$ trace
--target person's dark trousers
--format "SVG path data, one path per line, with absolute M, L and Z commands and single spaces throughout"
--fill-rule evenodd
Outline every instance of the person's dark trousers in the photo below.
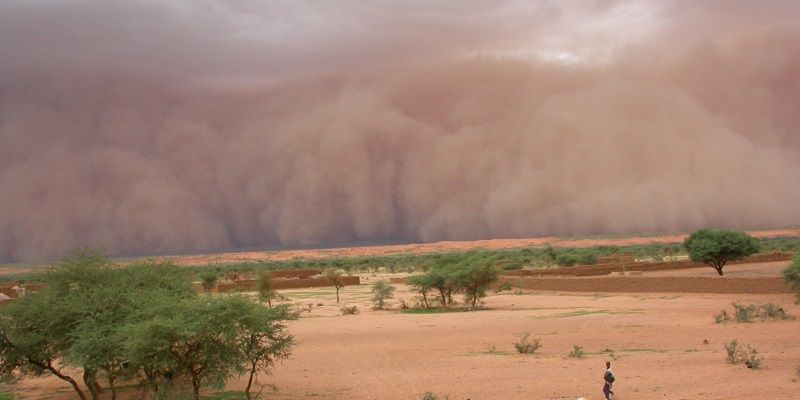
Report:
M 608 400 L 610 399 L 610 394 L 612 393 L 610 385 L 606 382 L 604 385 L 603 390 L 604 396 L 605 394 L 605 399 Z

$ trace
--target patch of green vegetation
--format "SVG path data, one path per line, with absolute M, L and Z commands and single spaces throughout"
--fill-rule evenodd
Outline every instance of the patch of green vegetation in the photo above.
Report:
M 662 350 L 647 348 L 629 348 L 627 349 L 622 349 L 617 351 L 622 352 L 628 352 L 632 353 L 641 352 L 662 353 L 666 353 L 667 351 L 666 350 Z
M 14 400 L 14 396 L 13 394 L 9 392 L 3 391 L 4 392 L 0 392 L 0 400 Z

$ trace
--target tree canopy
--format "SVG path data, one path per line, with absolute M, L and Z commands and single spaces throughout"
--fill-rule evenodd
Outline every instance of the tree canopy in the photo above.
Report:
M 198 296 L 193 290 L 185 272 L 170 263 L 145 262 L 123 267 L 114 266 L 100 250 L 84 249 L 50 269 L 44 279 L 46 286 L 39 292 L 27 295 L 0 309 L 0 374 L 7 378 L 51 374 L 69 383 L 80 399 L 98 399 L 100 392 L 99 378 L 105 378 L 111 391 L 111 398 L 116 399 L 117 378 L 138 381 L 156 398 L 167 398 L 188 386 L 193 397 L 198 400 L 201 387 L 220 387 L 228 378 L 250 373 L 249 382 L 254 382 L 254 373 L 268 371 L 275 361 L 288 356 L 293 342 L 283 323 L 295 317 L 285 306 L 269 308 L 240 295 Z M 82 370 L 83 386 L 67 371 Z
M 729 230 L 717 230 L 701 229 L 691 234 L 682 244 L 687 250 L 692 261 L 701 262 L 712 266 L 722 277 L 724 266 L 731 261 L 742 259 L 758 252 L 760 247 L 758 240 L 744 232 Z

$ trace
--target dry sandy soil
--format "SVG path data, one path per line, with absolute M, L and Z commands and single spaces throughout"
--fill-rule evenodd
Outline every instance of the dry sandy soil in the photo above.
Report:
M 298 344 L 291 358 L 277 366 L 273 376 L 261 377 L 262 382 L 276 385 L 277 391 L 268 390 L 270 399 L 420 399 L 427 390 L 454 399 L 601 399 L 602 376 L 605 360 L 611 360 L 618 378 L 615 388 L 618 400 L 692 399 L 731 399 L 752 398 L 781 400 L 798 399 L 800 384 L 795 368 L 800 366 L 799 320 L 716 324 L 712 317 L 724 308 L 730 310 L 732 301 L 747 303 L 775 302 L 799 317 L 800 311 L 791 294 L 751 295 L 704 294 L 523 292 L 492 294 L 485 300 L 486 311 L 418 315 L 400 313 L 395 300 L 393 311 L 370 310 L 369 284 L 386 276 L 362 275 L 362 285 L 342 289 L 342 304 L 359 305 L 361 315 L 341 316 L 332 288 L 287 290 L 282 292 L 298 305 L 313 304 L 315 308 L 290 325 Z M 754 346 L 763 357 L 763 369 L 755 370 L 726 363 L 723 344 L 734 339 Z M 62 383 L 49 378 L 26 381 L 20 389 L 23 399 L 65 399 L 73 397 Z M 777 276 L 785 262 L 731 267 L 729 274 L 744 276 Z M 511 344 L 522 331 L 541 339 L 543 346 L 536 355 L 518 355 Z M 657 276 L 715 274 L 710 268 L 652 272 Z M 575 345 L 583 346 L 588 355 L 581 359 L 566 357 Z M 398 285 L 396 300 L 412 298 L 405 285 Z M 230 382 L 228 390 L 242 389 L 244 382 Z M 613 358 L 604 350 L 613 349 Z

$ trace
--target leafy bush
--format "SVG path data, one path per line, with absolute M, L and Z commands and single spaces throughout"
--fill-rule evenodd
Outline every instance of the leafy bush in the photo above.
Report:
M 201 284 L 205 292 L 209 293 L 217 283 L 220 277 L 218 273 L 208 270 L 210 271 L 205 271 L 199 275 L 200 281 L 201 279 Z
M 561 253 L 556 256 L 555 261 L 558 266 L 565 267 L 570 267 L 575 265 L 579 263 L 579 258 L 576 254 L 572 253 Z
M 752 317 L 756 312 L 757 309 L 755 305 L 751 305 L 747 306 L 736 303 L 732 303 L 735 311 L 734 312 L 736 322 L 752 322 Z
M 440 398 L 431 392 L 427 392 L 423 395 L 422 400 L 437 400 Z
M 530 333 L 526 331 L 518 336 L 519 340 L 513 344 L 517 351 L 521 354 L 532 354 L 536 352 L 541 346 L 541 338 L 536 338 L 531 340 L 529 339 Z
M 785 281 L 797 294 L 797 303 L 800 304 L 800 251 L 798 251 L 793 258 L 792 262 L 788 268 L 783 271 L 783 276 Z
M 573 349 L 568 355 L 568 357 L 575 358 L 583 358 L 585 354 L 585 353 L 582 346 L 574 345 L 573 344 Z
M 359 314 L 359 310 L 357 306 L 353 305 L 354 306 L 344 306 L 340 308 L 342 315 L 354 315 Z
M 733 364 L 745 364 L 747 368 L 756 369 L 760 368 L 761 364 L 761 360 L 756 349 L 750 345 L 740 344 L 736 339 L 726 344 L 724 346 L 726 353 L 726 361 Z
M 511 262 L 513 263 L 503 264 L 501 268 L 505 271 L 519 270 L 523 268 L 523 263 L 519 262 Z

